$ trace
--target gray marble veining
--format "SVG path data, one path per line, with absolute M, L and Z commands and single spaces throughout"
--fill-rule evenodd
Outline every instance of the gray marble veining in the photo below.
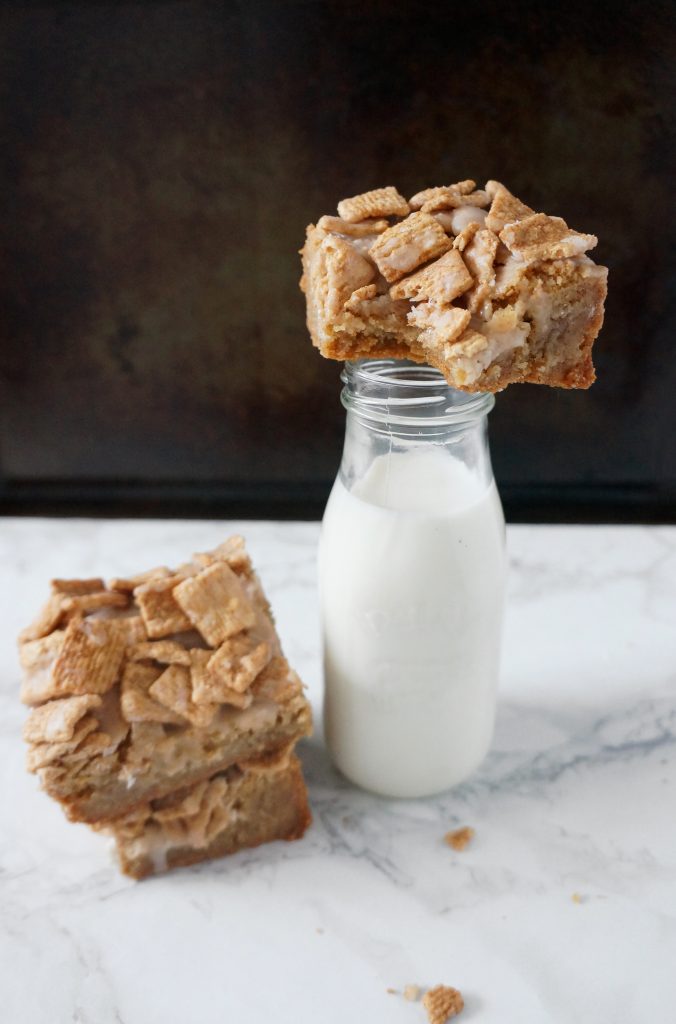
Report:
M 0 777 L 2 784 L 0 847 L 0 987 L 3 1019 L 10 1024 L 144 1024 L 258 1022 L 423 1022 L 422 1008 L 385 989 L 445 982 L 463 989 L 467 1006 L 462 1019 L 478 1024 L 610 1024 L 623 1019 L 669 1024 L 676 1018 L 676 536 L 674 528 L 513 527 L 508 530 L 511 570 L 499 714 L 493 749 L 478 773 L 464 785 L 438 798 L 418 801 L 385 801 L 351 787 L 330 765 L 321 740 L 315 524 L 18 520 L 0 520 L 1 614 L 0 672 Z M 319 729 L 301 748 L 315 820 L 303 842 L 272 845 L 138 885 L 118 874 L 104 839 L 67 822 L 24 769 L 14 636 L 42 601 L 50 576 L 84 574 L 118 575 L 160 562 L 174 563 L 236 531 L 244 533 L 273 606 L 287 654 L 308 685 Z M 463 823 L 476 828 L 475 841 L 461 854 L 443 844 L 443 833 Z

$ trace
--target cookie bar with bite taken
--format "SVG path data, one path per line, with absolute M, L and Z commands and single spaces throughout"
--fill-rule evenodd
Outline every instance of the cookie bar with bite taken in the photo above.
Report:
M 489 181 L 482 190 L 472 180 L 426 189 L 407 200 L 393 187 L 377 189 L 338 203 L 338 216 L 324 216 L 308 227 L 303 250 L 301 287 L 306 296 L 308 328 L 314 345 L 327 357 L 341 360 L 367 358 L 406 358 L 438 368 L 451 386 L 470 392 L 503 390 L 510 383 L 527 382 L 567 388 L 588 388 L 595 378 L 591 350 L 603 322 L 607 272 L 585 254 L 597 244 L 595 236 L 574 231 L 560 218 L 533 211 L 497 181 Z

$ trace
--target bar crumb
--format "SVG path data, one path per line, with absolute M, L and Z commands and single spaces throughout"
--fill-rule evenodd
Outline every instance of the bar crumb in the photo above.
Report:
M 422 1003 L 426 1010 L 430 1024 L 443 1024 L 460 1013 L 464 1007 L 464 1000 L 459 990 L 448 986 L 438 985 L 427 991 L 423 998 Z
M 445 834 L 444 839 L 445 843 L 458 852 L 463 852 L 473 839 L 475 835 L 475 830 L 471 827 L 465 826 Z

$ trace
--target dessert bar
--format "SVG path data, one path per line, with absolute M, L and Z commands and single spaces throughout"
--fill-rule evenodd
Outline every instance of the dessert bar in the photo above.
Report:
M 33 708 L 25 725 L 29 770 L 37 773 L 46 792 L 62 804 L 70 820 L 98 823 L 116 819 L 139 806 L 215 776 L 232 766 L 284 750 L 311 731 L 311 712 L 300 681 L 282 654 L 269 606 L 241 539 L 236 537 L 172 571 L 162 567 L 129 579 L 53 580 L 51 596 L 33 624 L 20 635 L 20 656 L 24 671 L 21 698 Z
M 342 360 L 369 358 L 406 358 L 438 368 L 452 387 L 471 392 L 503 390 L 510 383 L 527 382 L 567 388 L 588 388 L 595 378 L 591 350 L 603 322 L 607 272 L 585 254 L 597 244 L 595 236 L 570 229 L 563 219 L 532 210 L 497 181 L 488 181 L 483 190 L 469 180 L 423 190 L 407 200 L 393 187 L 380 188 L 338 203 L 338 216 L 324 216 L 309 226 L 302 253 L 303 273 L 300 285 L 306 296 L 308 328 L 314 345 L 327 357 Z

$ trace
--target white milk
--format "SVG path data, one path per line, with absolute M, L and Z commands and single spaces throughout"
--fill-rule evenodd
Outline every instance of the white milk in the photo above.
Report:
M 349 779 L 368 789 L 387 796 L 412 797 L 433 794 L 460 782 L 478 766 L 488 750 L 493 730 L 505 577 L 504 520 L 495 484 L 485 485 L 462 463 L 439 448 L 379 456 L 350 493 L 338 478 L 325 511 L 320 546 L 320 583 L 325 679 L 325 722 L 327 743 L 337 766 Z

